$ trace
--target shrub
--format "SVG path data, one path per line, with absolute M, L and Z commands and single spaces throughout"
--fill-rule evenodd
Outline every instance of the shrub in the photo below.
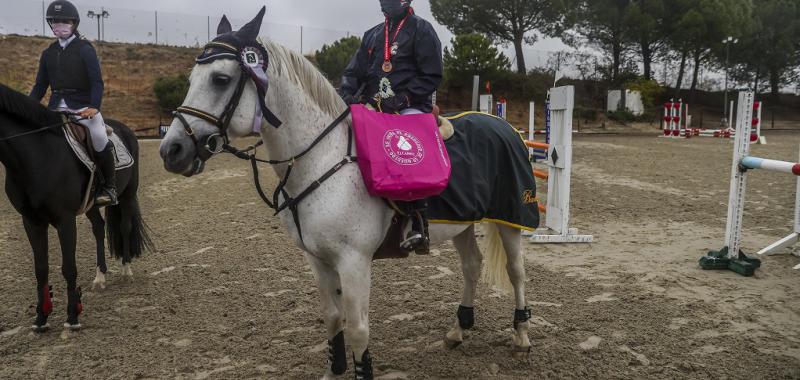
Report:
M 189 83 L 187 74 L 182 73 L 174 76 L 161 77 L 157 78 L 154 84 L 154 90 L 158 103 L 162 110 L 167 111 L 175 109 L 183 103 L 189 88 Z
M 658 81 L 652 80 L 647 80 L 640 78 L 628 82 L 624 85 L 626 89 L 640 92 L 645 110 L 657 106 L 656 102 L 663 96 L 665 89 L 659 85 Z

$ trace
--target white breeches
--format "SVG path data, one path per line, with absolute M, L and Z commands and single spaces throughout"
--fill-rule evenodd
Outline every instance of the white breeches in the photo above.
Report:
M 106 128 L 103 117 L 99 112 L 95 116 L 89 119 L 84 119 L 77 122 L 87 128 L 91 136 L 93 148 L 96 152 L 100 152 L 104 150 L 109 140 L 107 135 Z M 84 108 L 75 110 L 62 107 L 58 110 L 77 114 L 88 108 Z
M 417 109 L 413 108 L 407 108 L 399 112 L 402 115 L 406 115 L 423 114 L 423 112 Z

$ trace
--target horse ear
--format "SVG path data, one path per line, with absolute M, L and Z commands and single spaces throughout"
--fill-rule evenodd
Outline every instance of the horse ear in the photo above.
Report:
M 217 35 L 220 35 L 228 33 L 232 31 L 232 27 L 229 21 L 225 15 L 223 15 L 221 20 L 217 28 Z
M 267 8 L 264 6 L 256 16 L 256 17 L 245 25 L 236 33 L 238 37 L 242 40 L 246 41 L 250 41 L 254 40 L 258 37 L 265 12 Z

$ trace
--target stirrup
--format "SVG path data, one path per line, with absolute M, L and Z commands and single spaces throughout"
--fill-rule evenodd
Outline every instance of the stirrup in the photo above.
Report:
M 111 188 L 104 188 L 95 198 L 95 206 L 99 207 L 108 206 L 114 206 L 118 204 L 117 195 L 115 189 Z
M 410 231 L 405 240 L 400 243 L 400 247 L 405 250 L 409 251 L 414 250 L 418 247 L 424 242 L 425 238 L 422 233 L 415 231 Z

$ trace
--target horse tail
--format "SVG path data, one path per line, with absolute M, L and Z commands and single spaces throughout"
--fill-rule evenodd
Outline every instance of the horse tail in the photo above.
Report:
M 121 197 L 127 200 L 121 199 L 119 205 L 106 207 L 106 216 L 107 238 L 109 245 L 109 250 L 111 255 L 118 259 L 125 259 L 125 240 L 127 240 L 128 246 L 127 259 L 139 258 L 144 251 L 154 252 L 155 248 L 154 244 L 150 236 L 151 230 L 143 220 L 137 197 L 133 196 L 131 197 Z M 127 239 L 122 239 L 127 235 Z
M 511 293 L 513 289 L 507 270 L 507 257 L 497 224 L 490 222 L 483 223 L 485 230 L 485 236 L 484 243 L 481 250 L 484 256 L 484 267 L 482 271 L 482 279 L 491 287 L 507 293 Z

